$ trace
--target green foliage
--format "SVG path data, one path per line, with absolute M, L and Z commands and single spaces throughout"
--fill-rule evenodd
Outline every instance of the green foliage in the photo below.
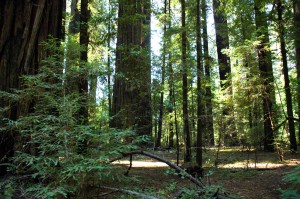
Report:
M 284 176 L 283 180 L 290 183 L 291 185 L 291 187 L 289 189 L 285 190 L 280 190 L 282 193 L 282 198 L 286 199 L 295 198 L 300 198 L 300 166 L 298 166 L 290 172 Z
M 82 73 L 87 71 L 85 69 L 79 70 L 77 61 L 73 60 L 69 57 L 65 58 L 64 53 L 63 45 L 58 45 L 57 40 L 51 40 L 43 46 L 57 53 L 44 60 L 44 64 L 40 69 L 40 73 L 36 75 L 24 76 L 22 78 L 23 89 L 9 93 L 1 92 L 1 96 L 6 97 L 11 103 L 20 103 L 20 109 L 29 110 L 28 112 L 24 112 L 16 121 L 6 120 L 6 124 L 5 128 L 13 132 L 19 132 L 15 135 L 17 143 L 15 146 L 16 150 L 14 158 L 12 160 L 14 165 L 11 169 L 16 175 L 27 176 L 25 180 L 12 180 L 4 182 L 0 186 L 1 190 L 4 189 L 3 195 L 8 198 L 12 197 L 15 189 L 36 198 L 67 198 L 71 196 L 77 197 L 85 194 L 86 188 L 91 182 L 99 182 L 117 174 L 112 173 L 113 166 L 108 162 L 111 159 L 119 156 L 121 152 L 137 149 L 140 142 L 146 142 L 148 138 L 144 136 L 137 139 L 135 133 L 129 130 L 125 131 L 119 131 L 105 127 L 101 127 L 93 125 L 81 125 L 80 119 L 84 119 L 78 114 L 81 98 L 89 96 L 81 96 L 74 90 L 70 87 L 74 86 L 69 79 L 77 77 Z M 87 140 L 87 148 L 84 154 L 78 153 L 78 148 L 82 140 Z M 78 49 L 78 44 L 74 43 L 68 49 Z M 16 188 L 17 183 L 21 188 Z M 67 63 L 63 59 L 68 59 Z
M 14 181 L 12 180 L 8 180 L 0 182 L 0 198 L 10 199 L 13 198 L 14 193 L 15 191 L 15 187 L 16 185 Z

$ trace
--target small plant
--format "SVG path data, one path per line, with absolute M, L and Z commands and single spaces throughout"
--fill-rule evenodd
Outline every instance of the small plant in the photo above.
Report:
M 0 182 L 0 198 L 3 198 L 8 199 L 13 198 L 13 196 L 16 190 L 15 187 L 15 183 L 13 179 L 9 179 L 11 180 L 8 180 Z

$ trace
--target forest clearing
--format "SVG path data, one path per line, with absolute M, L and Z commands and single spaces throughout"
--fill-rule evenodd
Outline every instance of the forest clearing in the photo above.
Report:
M 243 150 L 239 147 L 221 149 L 219 159 L 220 164 L 216 167 L 213 164 L 216 153 L 216 148 L 209 148 L 204 154 L 205 163 L 203 166 L 205 171 L 202 180 L 206 185 L 212 187 L 212 192 L 210 198 L 220 188 L 226 193 L 228 198 L 244 198 L 255 199 L 259 198 L 268 199 L 282 198 L 280 190 L 286 190 L 292 186 L 287 182 L 282 179 L 288 172 L 292 171 L 295 166 L 300 165 L 300 154 L 285 154 L 285 160 L 280 162 L 276 153 L 258 151 L 258 152 Z M 195 188 L 196 186 L 186 178 L 184 179 L 178 176 L 178 174 L 169 171 L 168 165 L 159 161 L 143 156 L 133 156 L 132 167 L 125 182 L 120 181 L 120 186 L 115 180 L 105 185 L 108 187 L 122 187 L 122 189 L 136 191 L 144 190 L 153 196 L 159 198 L 175 198 L 185 188 Z M 122 194 L 126 199 L 131 194 L 118 191 L 111 192 L 109 189 L 102 188 L 98 198 L 119 198 Z M 176 162 L 176 152 L 173 150 L 169 151 L 156 151 L 152 152 L 169 161 Z M 130 164 L 129 158 L 124 158 L 119 161 L 114 162 L 118 165 L 124 165 L 124 169 L 120 171 L 125 174 Z M 194 198 L 194 196 L 188 195 L 183 198 Z M 133 197 L 133 198 L 140 198 L 137 196 Z
M 71 198 L 78 199 L 101 198 L 213 198 L 221 199 L 238 198 L 300 198 L 300 168 L 299 164 L 300 124 L 300 0 L 62 0 L 0 0 L 0 199 L 56 199 Z

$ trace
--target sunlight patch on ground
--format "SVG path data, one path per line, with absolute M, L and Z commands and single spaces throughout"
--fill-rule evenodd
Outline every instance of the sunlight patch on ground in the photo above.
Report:
M 295 166 L 300 164 L 300 163 L 299 159 L 291 159 L 287 162 L 280 163 L 262 162 L 257 162 L 256 164 L 253 162 L 249 162 L 247 165 L 247 161 L 243 161 L 227 164 L 220 164 L 219 166 L 222 168 L 250 168 L 255 169 L 253 168 L 262 169 L 267 169 L 278 168 L 284 166 Z
M 160 162 L 148 161 L 132 161 L 132 167 L 141 167 L 145 168 L 148 167 L 154 168 L 155 167 L 168 167 L 168 165 L 164 163 Z M 129 160 L 119 160 L 121 161 L 117 161 L 113 162 L 113 164 L 120 165 L 124 165 L 129 166 L 130 163 Z
M 229 164 L 223 164 L 219 166 L 222 168 L 267 168 L 265 169 L 277 168 L 283 166 L 283 164 L 278 164 L 265 162 L 255 163 L 257 164 L 253 163 L 248 163 L 247 165 L 247 163 L 243 161 L 241 162 L 237 162 Z

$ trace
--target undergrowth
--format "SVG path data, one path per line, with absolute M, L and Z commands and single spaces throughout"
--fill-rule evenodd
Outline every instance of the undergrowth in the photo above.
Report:
M 135 132 L 130 130 L 121 131 L 98 125 L 96 120 L 87 124 L 80 122 L 83 118 L 78 114 L 81 106 L 82 98 L 87 96 L 81 96 L 71 89 L 70 79 L 78 77 L 81 73 L 89 70 L 88 66 L 84 71 L 79 67 L 80 63 L 74 55 L 81 51 L 76 43 L 68 42 L 69 53 L 73 55 L 74 60 L 65 61 L 65 47 L 53 39 L 43 45 L 47 50 L 57 52 L 43 61 L 43 65 L 39 69 L 39 74 L 22 76 L 22 89 L 9 92 L 1 92 L 1 98 L 9 102 L 9 106 L 0 108 L 7 111 L 13 104 L 17 104 L 22 110 L 29 110 L 22 113 L 16 121 L 4 118 L 6 125 L 1 130 L 14 132 L 15 144 L 15 154 L 9 165 L 9 174 L 0 184 L 0 198 L 12 198 L 16 197 L 35 198 L 67 198 L 71 197 L 80 198 L 88 197 L 88 188 L 91 183 L 102 184 L 107 178 L 111 178 L 115 175 L 113 171 L 114 167 L 108 160 L 119 156 L 121 152 L 133 150 L 139 148 L 140 143 L 149 141 L 146 136 L 136 136 Z M 83 139 L 87 141 L 85 149 L 81 152 L 80 145 Z M 115 177 L 120 180 L 123 177 Z
M 300 166 L 298 166 L 294 168 L 294 169 L 284 176 L 283 180 L 290 183 L 291 185 L 289 189 L 284 190 L 280 190 L 282 194 L 282 198 L 286 199 L 295 198 L 300 198 Z

